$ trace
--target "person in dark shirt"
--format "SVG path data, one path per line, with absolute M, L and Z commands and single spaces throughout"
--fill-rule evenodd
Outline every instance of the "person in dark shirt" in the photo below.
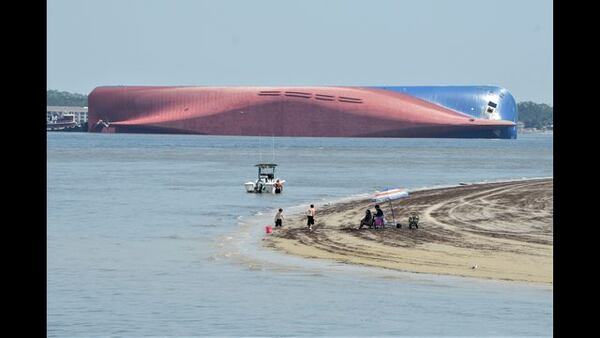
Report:
M 361 221 L 359 228 L 360 229 L 362 229 L 363 226 L 366 225 L 370 228 L 374 227 L 373 226 L 373 216 L 370 210 L 371 209 L 367 209 L 364 217 Z
M 282 221 L 284 218 L 283 214 L 283 210 L 284 209 L 280 208 L 274 219 L 275 223 L 275 227 L 282 227 Z

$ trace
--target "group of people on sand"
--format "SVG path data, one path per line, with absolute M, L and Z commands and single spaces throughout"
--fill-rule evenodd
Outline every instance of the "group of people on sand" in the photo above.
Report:
M 365 216 L 360 221 L 359 230 L 366 226 L 370 229 L 377 229 L 385 227 L 384 213 L 380 206 L 381 205 L 375 205 L 375 213 L 372 213 L 370 209 L 366 209 Z M 313 227 L 315 223 L 316 209 L 312 203 L 306 213 L 308 231 L 313 231 Z M 276 229 L 282 227 L 284 217 L 282 208 L 279 208 L 274 220 Z M 415 228 L 418 229 L 419 217 L 413 212 L 408 219 L 408 223 L 409 229 Z M 399 222 L 396 227 L 401 228 Z
M 312 231 L 315 223 L 316 209 L 312 203 L 309 208 L 306 212 L 307 220 L 307 226 L 309 231 Z M 279 207 L 277 214 L 276 214 L 274 219 L 276 228 L 282 227 L 283 221 L 284 220 L 283 209 Z
M 372 228 L 384 228 L 384 214 L 382 210 L 379 205 L 375 205 L 375 209 L 376 211 L 374 215 L 372 213 L 370 209 L 367 209 L 364 217 L 361 219 L 359 229 L 363 229 L 363 226 L 367 226 L 371 229 Z
M 368 226 L 369 229 L 375 228 L 376 229 L 380 228 L 384 228 L 385 223 L 384 218 L 384 214 L 382 210 L 379 205 L 375 205 L 376 212 L 374 216 L 369 208 L 366 210 L 365 215 L 360 221 L 359 229 L 363 229 L 363 226 Z M 418 229 L 418 225 L 419 217 L 413 213 L 408 217 L 408 223 L 409 229 L 415 228 Z M 402 226 L 398 222 L 397 227 L 399 228 Z

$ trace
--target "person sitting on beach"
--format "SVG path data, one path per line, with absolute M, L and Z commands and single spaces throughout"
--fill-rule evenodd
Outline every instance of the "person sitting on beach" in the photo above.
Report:
M 373 226 L 373 217 L 371 212 L 370 209 L 367 209 L 365 214 L 364 218 L 361 219 L 359 229 L 362 229 L 363 226 L 366 225 L 371 229 Z
M 376 212 L 375 216 L 375 220 L 374 224 L 375 228 L 384 227 L 384 214 L 382 210 L 379 205 L 375 205 Z

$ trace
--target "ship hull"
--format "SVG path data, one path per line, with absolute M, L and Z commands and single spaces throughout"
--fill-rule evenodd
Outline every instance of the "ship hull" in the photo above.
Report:
M 380 87 L 97 87 L 89 96 L 89 132 L 162 133 L 225 135 L 316 137 L 407 137 L 516 138 L 516 114 L 505 119 L 496 112 L 495 118 L 487 118 L 481 111 L 481 95 L 475 95 L 479 87 L 464 87 L 474 93 L 469 98 L 478 109 L 472 114 L 442 104 L 424 96 L 407 93 L 405 89 L 418 87 L 391 87 L 397 90 Z M 445 87 L 429 87 L 440 97 Z

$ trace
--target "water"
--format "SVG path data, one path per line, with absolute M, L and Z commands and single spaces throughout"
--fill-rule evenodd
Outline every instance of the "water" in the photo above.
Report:
M 47 328 L 49 337 L 86 336 L 552 336 L 552 287 L 389 271 L 277 254 L 260 246 L 264 224 L 271 223 L 275 208 L 283 207 L 286 214 L 306 208 L 310 203 L 320 204 L 389 187 L 418 188 L 480 181 L 552 176 L 552 134 L 529 134 L 513 140 L 383 139 L 233 137 L 174 135 L 47 133 Z M 246 194 L 242 183 L 255 179 L 258 160 L 278 162 L 277 175 L 287 181 L 282 196 Z

